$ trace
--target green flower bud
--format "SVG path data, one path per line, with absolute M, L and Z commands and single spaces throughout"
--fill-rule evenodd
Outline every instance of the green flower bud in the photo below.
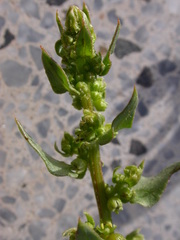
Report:
M 104 92 L 106 88 L 106 84 L 103 80 L 102 78 L 98 78 L 94 83 L 93 81 L 92 88 L 93 91 Z
M 129 187 L 127 183 L 122 184 L 122 182 L 119 186 L 119 192 L 118 194 L 122 202 L 125 203 L 129 202 L 132 197 L 133 197 L 134 193 L 134 191 L 130 188 Z
M 82 12 L 77 6 L 71 6 L 68 11 L 66 15 L 66 19 L 65 23 L 66 29 L 69 33 L 73 34 L 77 34 L 80 30 L 82 27 L 82 21 L 83 17 Z
M 71 162 L 71 164 L 74 168 L 75 172 L 80 176 L 77 178 L 83 178 L 84 174 L 85 175 L 87 168 L 87 162 L 84 160 L 78 157 L 76 159 Z
M 65 131 L 64 136 L 61 142 L 61 148 L 64 153 L 70 156 L 71 156 L 75 153 L 77 152 L 75 141 L 73 137 L 74 136 L 72 136 L 68 133 L 66 132 Z
M 114 212 L 118 214 L 118 213 L 120 210 L 124 210 L 123 209 L 122 201 L 117 197 L 113 197 L 109 199 L 107 205 L 109 210 Z
M 88 85 L 84 82 L 79 82 L 76 84 L 76 88 L 81 94 L 85 94 L 89 92 L 89 90 Z
M 97 91 L 91 91 L 91 96 L 93 100 L 94 101 L 98 100 L 102 98 L 102 93 Z
M 118 233 L 113 233 L 111 234 L 110 234 L 106 240 L 126 240 L 126 238 L 122 235 Z
M 125 183 L 126 181 L 129 185 L 131 187 L 137 184 L 141 177 L 143 170 L 144 162 L 142 162 L 139 166 L 139 167 L 132 165 L 133 166 L 128 166 L 124 169 L 125 179 Z
M 107 196 L 111 196 L 113 192 L 114 188 L 112 185 L 110 186 L 107 184 L 105 188 L 105 189 Z
M 93 101 L 95 107 L 97 111 L 105 111 L 105 110 L 107 107 L 107 102 L 103 99 L 99 99 L 95 101 Z

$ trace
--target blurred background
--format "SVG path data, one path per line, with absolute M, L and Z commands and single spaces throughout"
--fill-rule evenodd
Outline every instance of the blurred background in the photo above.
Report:
M 0 7 L 0 152 L 0 240 L 7 240 L 57 240 L 62 239 L 62 232 L 70 227 L 76 227 L 79 216 L 83 219 L 83 210 L 93 215 L 98 223 L 98 214 L 89 174 L 81 181 L 68 178 L 57 178 L 48 173 L 42 160 L 26 143 L 19 133 L 14 121 L 14 116 L 18 118 L 25 128 L 48 153 L 59 160 L 63 158 L 56 154 L 53 148 L 55 140 L 59 146 L 64 131 L 73 132 L 74 128 L 78 126 L 82 113 L 73 109 L 69 95 L 57 95 L 53 93 L 42 66 L 40 44 L 60 63 L 60 59 L 55 55 L 54 44 L 59 37 L 59 33 L 55 20 L 55 15 L 57 8 L 62 21 L 64 21 L 66 12 L 70 5 L 75 4 L 81 8 L 84 1 L 60 0 L 0 0 Z M 113 63 L 110 71 L 106 77 L 108 109 L 105 113 L 106 121 L 111 122 L 127 103 L 131 96 L 135 83 L 139 94 L 139 103 L 132 129 L 123 130 L 112 143 L 101 148 L 102 158 L 104 165 L 103 171 L 106 183 L 111 181 L 113 167 L 120 166 L 124 167 L 130 164 L 138 164 L 145 159 L 144 176 L 151 176 L 157 174 L 162 168 L 180 160 L 180 0 L 87 0 L 86 3 L 90 10 L 92 22 L 97 36 L 96 49 L 104 55 L 109 47 L 119 17 L 122 25 L 114 54 L 110 57 Z M 147 240 L 180 240 L 180 174 L 176 173 L 169 182 L 160 202 L 150 209 L 146 209 L 138 205 L 124 204 L 124 211 L 119 215 L 113 215 L 114 222 L 118 225 L 118 230 L 125 235 L 139 227 Z

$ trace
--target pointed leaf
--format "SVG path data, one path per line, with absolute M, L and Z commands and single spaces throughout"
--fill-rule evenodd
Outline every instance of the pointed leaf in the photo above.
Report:
M 79 219 L 78 226 L 78 227 L 75 240 L 103 240 L 96 232 L 85 223 L 82 223 Z
M 44 151 L 42 149 L 27 133 L 23 128 L 20 122 L 16 119 L 15 120 L 17 125 L 22 135 L 25 139 L 36 152 L 37 152 L 44 162 L 48 170 L 52 175 L 59 176 L 69 176 L 75 178 L 79 177 L 78 176 L 78 174 L 74 171 L 73 166 L 67 164 L 61 161 L 59 161 L 55 159 L 50 156 Z
M 162 194 L 165 189 L 168 182 L 172 174 L 180 170 L 180 162 L 177 162 L 161 171 L 157 176 L 151 177 L 141 177 L 140 181 L 132 188 L 135 192 L 135 194 L 133 198 L 131 199 L 131 203 L 137 203 L 145 207 L 150 207 L 157 203 L 159 200 Z
M 68 91 L 76 95 L 80 95 L 79 94 L 76 89 L 73 88 L 70 84 L 67 76 L 63 69 L 51 58 L 45 50 L 41 47 L 42 53 L 42 60 L 45 70 L 46 73 L 52 88 L 55 93 L 61 94 L 66 92 L 67 91 Z
M 112 129 L 110 129 L 106 131 L 103 135 L 99 137 L 98 141 L 99 145 L 104 145 L 110 142 L 112 141 L 110 140 L 112 140 L 114 136 L 114 131 L 113 133 Z
M 82 27 L 80 32 L 79 33 L 76 44 L 76 53 L 78 57 L 93 57 L 93 45 L 90 30 L 89 32 L 88 26 L 84 23 Z
M 126 240 L 144 240 L 144 236 L 138 232 L 140 232 L 140 229 L 137 229 L 135 230 L 126 236 Z
M 136 109 L 138 102 L 138 95 L 135 87 L 134 86 L 134 90 L 131 98 L 129 102 L 122 112 L 114 119 L 112 123 L 112 127 L 113 131 L 117 132 L 118 131 L 125 128 L 131 128 L 133 121 Z
M 69 157 L 69 155 L 59 150 L 59 148 L 57 146 L 56 141 L 54 144 L 54 149 L 60 154 L 65 157 Z
M 83 9 L 82 10 L 86 15 L 90 23 L 91 23 L 90 14 L 86 4 L 85 3 L 84 1 L 83 3 Z
M 111 43 L 105 57 L 104 56 L 103 62 L 105 66 L 105 68 L 101 74 L 102 76 L 107 74 L 111 66 L 110 55 L 111 54 L 114 52 L 115 45 L 120 31 L 120 23 L 119 18 L 118 20 L 115 32 L 112 39 Z
M 92 216 L 90 215 L 86 212 L 84 212 L 85 217 L 86 215 L 87 222 L 91 224 L 94 229 L 95 226 L 95 222 Z
M 61 34 L 62 37 L 64 32 L 63 26 L 59 17 L 58 10 L 56 12 L 56 20 L 59 30 Z

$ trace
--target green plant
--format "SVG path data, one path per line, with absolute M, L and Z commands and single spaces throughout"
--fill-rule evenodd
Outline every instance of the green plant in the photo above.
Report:
M 180 162 L 175 163 L 161 171 L 157 176 L 147 178 L 142 176 L 144 165 L 144 161 L 138 166 L 133 165 L 125 167 L 123 174 L 118 172 L 120 167 L 114 169 L 112 177 L 113 184 L 109 185 L 104 183 L 99 147 L 109 143 L 118 133 L 122 129 L 131 127 L 138 102 L 138 96 L 135 86 L 131 99 L 123 111 L 116 116 L 112 123 L 105 123 L 105 118 L 100 112 L 105 111 L 107 104 L 105 100 L 105 93 L 106 85 L 102 76 L 107 74 L 111 66 L 110 56 L 113 52 L 120 28 L 120 24 L 119 20 L 111 43 L 105 56 L 103 59 L 100 53 L 96 53 L 94 46 L 96 36 L 92 27 L 89 12 L 85 3 L 82 10 L 75 6 L 71 6 L 66 14 L 65 28 L 62 24 L 57 13 L 56 18 L 61 37 L 55 44 L 56 54 L 62 58 L 62 67 L 55 62 L 42 47 L 42 61 L 49 81 L 54 92 L 58 94 L 69 92 L 72 98 L 72 105 L 78 110 L 83 110 L 83 115 L 78 128 L 76 128 L 74 136 L 65 132 L 61 144 L 61 151 L 55 143 L 54 147 L 57 152 L 64 157 L 76 156 L 70 164 L 55 159 L 48 155 L 26 132 L 18 120 L 16 122 L 22 135 L 36 152 L 40 155 L 50 173 L 56 176 L 67 176 L 78 179 L 82 179 L 85 175 L 86 171 L 90 171 L 91 176 L 99 213 L 99 225 L 96 226 L 93 218 L 88 213 L 84 213 L 87 220 L 84 224 L 80 219 L 76 228 L 69 229 L 64 232 L 63 236 L 67 236 L 71 240 L 100 240 L 104 239 L 109 240 L 141 240 L 145 238 L 139 233 L 139 229 L 132 232 L 125 237 L 120 234 L 115 232 L 116 227 L 113 223 L 111 217 L 112 212 L 119 214 L 123 209 L 123 204 L 128 202 L 139 204 L 145 207 L 150 207 L 157 203 L 163 192 L 171 175 L 180 169 Z

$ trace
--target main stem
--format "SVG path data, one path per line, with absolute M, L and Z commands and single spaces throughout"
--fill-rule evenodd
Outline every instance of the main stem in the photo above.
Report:
M 99 145 L 95 144 L 92 144 L 89 150 L 89 168 L 91 175 L 91 177 L 95 194 L 99 212 L 100 222 L 101 223 L 105 224 L 104 225 L 109 222 L 113 223 L 112 222 L 111 217 L 111 213 L 108 209 L 107 204 L 107 199 L 105 190 L 105 186 L 103 177 L 102 168 L 102 164 L 100 158 L 100 156 Z

